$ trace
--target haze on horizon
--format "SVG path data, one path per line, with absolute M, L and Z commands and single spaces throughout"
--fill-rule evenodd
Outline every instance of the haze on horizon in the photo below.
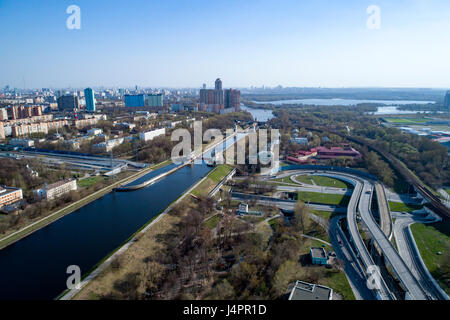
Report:
M 18 88 L 63 87 L 130 87 L 136 85 L 146 87 L 199 87 L 204 83 L 211 87 L 216 77 L 221 77 L 225 87 L 275 86 L 304 87 L 409 87 L 450 88 L 450 2 L 445 0 L 353 0 L 343 1 L 319 0 L 312 1 L 284 0 L 212 1 L 200 0 L 182 1 L 168 0 L 152 1 L 136 0 L 122 1 L 54 0 L 30 1 L 0 0 L 0 28 L 1 32 L 0 67 L 0 87 L 7 85 Z M 81 8 L 81 30 L 70 30 L 66 28 L 67 7 L 74 4 Z M 366 10 L 372 4 L 381 8 L 381 29 L 369 30 L 366 24 L 369 15 Z

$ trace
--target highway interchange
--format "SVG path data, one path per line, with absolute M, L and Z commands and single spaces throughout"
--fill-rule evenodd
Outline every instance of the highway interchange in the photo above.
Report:
M 340 212 L 345 214 L 334 216 L 329 223 L 329 236 L 338 258 L 344 261 L 344 270 L 357 299 L 369 299 L 392 300 L 400 299 L 423 300 L 449 300 L 448 296 L 438 285 L 426 268 L 419 253 L 409 229 L 410 224 L 417 222 L 422 223 L 434 221 L 429 218 L 418 218 L 413 215 L 407 215 L 400 213 L 392 213 L 397 220 L 392 225 L 392 219 L 387 200 L 392 198 L 380 183 L 360 175 L 341 172 L 327 171 L 295 170 L 281 172 L 276 177 L 262 178 L 267 181 L 281 178 L 290 177 L 292 185 L 278 185 L 276 190 L 288 192 L 302 191 L 312 187 L 298 182 L 295 177 L 299 175 L 321 175 L 339 179 L 348 182 L 354 186 L 349 203 L 346 209 L 342 207 L 307 203 L 311 207 L 318 210 Z M 237 200 L 253 198 L 260 204 L 267 205 L 275 205 L 281 209 L 292 212 L 296 201 L 278 199 L 269 197 L 253 196 L 233 192 L 232 197 Z M 316 192 L 349 194 L 349 190 L 345 190 L 334 188 L 313 186 Z M 372 199 L 376 195 L 379 217 L 377 223 L 372 211 Z M 372 245 L 367 246 L 361 235 L 363 230 L 368 234 L 370 239 L 365 241 Z M 391 285 L 396 281 L 404 292 L 400 296 L 398 290 Z M 396 238 L 397 250 L 391 241 L 392 235 Z M 385 272 L 374 272 L 381 269 Z

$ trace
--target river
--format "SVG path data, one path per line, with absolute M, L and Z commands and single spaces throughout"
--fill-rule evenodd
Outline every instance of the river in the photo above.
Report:
M 242 105 L 240 107 L 242 111 L 246 111 L 250 113 L 253 117 L 255 121 L 263 122 L 267 122 L 268 121 L 274 117 L 272 110 L 260 109 L 253 108 Z
M 0 300 L 9 299 L 37 299 L 42 300 L 53 299 L 65 290 L 67 277 L 66 271 L 68 266 L 75 265 L 80 267 L 82 274 L 89 272 L 95 265 L 121 245 L 133 234 L 180 196 L 191 186 L 207 174 L 212 168 L 203 163 L 186 166 L 168 176 L 145 188 L 131 192 L 111 192 L 11 245 L 0 251 Z M 171 169 L 175 165 L 170 165 L 149 173 L 136 181 L 144 181 Z M 232 138 L 224 142 L 228 148 L 236 139 Z M 239 133 L 238 140 L 244 135 Z M 223 149 L 221 144 L 216 150 Z

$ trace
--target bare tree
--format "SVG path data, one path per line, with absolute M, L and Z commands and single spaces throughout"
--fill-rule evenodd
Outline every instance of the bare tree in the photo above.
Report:
M 305 233 L 305 230 L 308 212 L 307 208 L 304 202 L 299 199 L 296 204 L 294 213 L 296 221 L 297 226 L 300 226 L 302 230 L 302 233 Z

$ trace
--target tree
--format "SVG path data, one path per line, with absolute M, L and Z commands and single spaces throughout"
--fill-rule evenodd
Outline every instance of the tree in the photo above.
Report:
M 296 222 L 296 225 L 301 227 L 302 233 L 305 233 L 307 219 L 308 215 L 308 211 L 306 206 L 304 202 L 303 201 L 299 199 L 296 204 L 295 207 L 294 214 Z
M 285 293 L 287 289 L 289 283 L 297 280 L 299 272 L 300 267 L 297 262 L 290 260 L 286 260 L 280 267 L 274 276 L 272 288 L 275 296 L 279 297 Z

